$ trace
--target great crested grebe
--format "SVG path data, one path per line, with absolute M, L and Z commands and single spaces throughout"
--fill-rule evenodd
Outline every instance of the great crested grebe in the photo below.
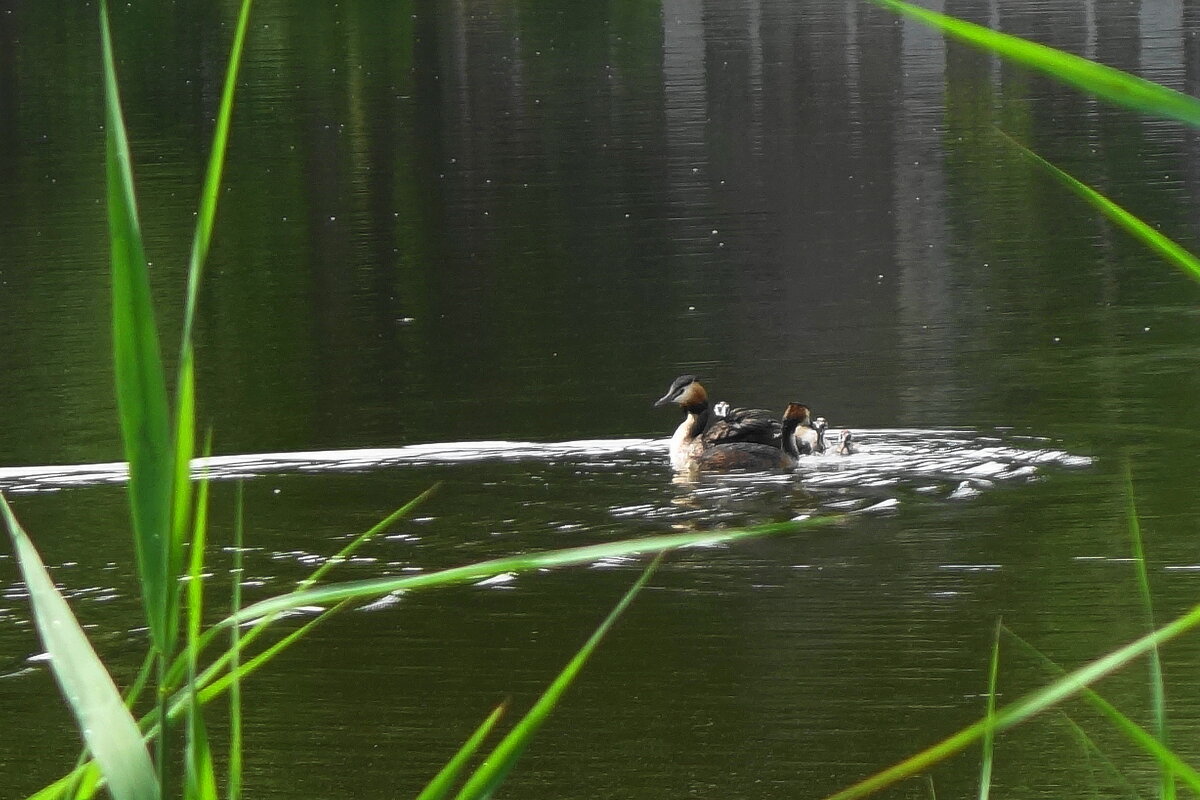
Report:
M 744 469 L 749 470 L 790 470 L 796 466 L 799 454 L 796 447 L 794 434 L 797 427 L 809 414 L 808 408 L 798 403 L 790 403 L 785 410 L 780 437 L 772 444 L 742 441 L 717 444 L 699 451 L 687 463 L 688 467 L 700 471 Z
M 804 415 L 797 426 L 793 434 L 797 451 L 801 455 L 810 455 L 823 453 L 825 449 L 824 436 L 823 436 L 826 424 L 823 417 L 812 422 L 808 407 L 801 406 Z
M 768 412 L 750 409 L 730 409 L 727 403 L 722 403 L 722 419 L 716 419 L 709 405 L 706 391 L 694 375 L 682 375 L 674 380 L 665 395 L 654 403 L 656 407 L 674 403 L 682 407 L 686 416 L 673 434 L 670 445 L 671 464 L 676 470 L 684 469 L 700 453 L 717 445 L 739 443 L 756 443 L 779 448 L 775 438 L 779 436 L 780 424 L 771 418 Z
M 837 444 L 835 450 L 836 454 L 844 456 L 852 455 L 858 452 L 858 448 L 853 441 L 853 435 L 850 430 L 844 429 L 840 431 Z

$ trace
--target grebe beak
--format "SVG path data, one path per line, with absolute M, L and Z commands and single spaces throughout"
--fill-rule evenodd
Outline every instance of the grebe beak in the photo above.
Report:
M 671 403 L 673 398 L 673 392 L 669 392 L 661 398 L 654 402 L 653 407 L 659 407 Z

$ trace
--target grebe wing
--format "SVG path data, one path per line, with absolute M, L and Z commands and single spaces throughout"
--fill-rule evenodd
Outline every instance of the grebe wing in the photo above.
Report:
M 763 409 L 741 408 L 729 408 L 727 404 L 722 403 L 724 414 L 713 422 L 702 435 L 703 440 L 707 446 L 737 442 L 755 442 L 768 445 L 777 444 L 781 429 L 781 423 L 771 416 L 771 412 Z

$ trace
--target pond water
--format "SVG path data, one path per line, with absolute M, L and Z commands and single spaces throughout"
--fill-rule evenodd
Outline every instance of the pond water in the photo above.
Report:
M 1004 147 L 997 126 L 1194 249 L 1200 244 L 1198 138 L 1181 127 L 1113 108 L 957 45 L 866 4 L 769 0 L 564 3 L 349 0 L 255 6 L 199 324 L 200 418 L 215 431 L 211 596 L 228 589 L 234 478 L 246 478 L 247 600 L 287 591 L 351 537 L 438 481 L 438 493 L 334 573 L 346 579 L 393 576 L 509 554 L 662 533 L 843 513 L 837 525 L 672 555 L 614 630 L 510 777 L 507 797 L 821 797 L 938 740 L 982 715 L 991 635 L 997 619 L 1070 668 L 1144 632 L 1127 534 L 1124 464 L 1132 470 L 1158 619 L 1168 621 L 1197 600 L 1200 290 Z M 120 682 L 131 680 L 143 649 L 111 384 L 98 45 L 95 4 L 0 4 L 0 460 L 0 484 Z M 334 618 L 246 685 L 247 797 L 412 797 L 499 700 L 526 709 L 642 569 L 630 559 L 394 598 Z M 237 3 L 131 1 L 113 9 L 114 33 L 160 321 L 175 336 L 187 246 Z M 716 399 L 779 409 L 796 399 L 857 435 L 859 455 L 805 459 L 794 475 L 673 478 L 665 449 L 679 412 L 650 406 L 681 372 L 699 373 Z M 946 0 L 944 9 L 1200 94 L 1200 12 L 1179 0 L 1106 3 L 1059 0 Z M 21 796 L 58 777 L 73 760 L 79 742 L 44 662 L 8 547 L 0 549 L 0 797 Z M 994 779 L 1006 797 L 1052 798 L 1085 786 L 1104 796 L 1157 785 L 1153 767 L 1085 707 L 1071 705 L 1000 737 Z M 1196 637 L 1164 650 L 1172 739 L 1184 757 L 1200 757 Z M 1151 721 L 1144 663 L 1103 682 L 1103 693 L 1139 722 Z M 1008 701 L 1048 680 L 1040 666 L 1006 643 L 999 682 Z M 944 797 L 974 792 L 979 754 L 970 750 L 930 773 Z M 1120 776 L 1082 749 L 1069 724 L 1079 723 L 1122 769 Z M 889 797 L 929 797 L 924 777 L 893 786 Z

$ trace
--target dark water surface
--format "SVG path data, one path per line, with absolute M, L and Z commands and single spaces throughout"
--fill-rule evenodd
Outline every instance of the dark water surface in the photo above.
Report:
M 834 2 L 354 2 L 256 5 L 199 328 L 201 418 L 215 429 L 218 478 L 247 475 L 248 599 L 284 592 L 353 535 L 438 480 L 437 496 L 338 570 L 344 579 L 397 575 L 537 549 L 854 510 L 839 526 L 672 556 L 614 631 L 513 774 L 505 796 L 545 798 L 820 797 L 934 742 L 982 714 L 991 632 L 997 617 L 1066 666 L 1078 665 L 1142 633 L 1122 496 L 1123 461 L 1133 469 L 1159 620 L 1196 602 L 1200 291 L 997 142 L 996 125 L 1194 249 L 1200 242 L 1200 154 L 1191 131 L 1102 105 L 1040 77 L 999 64 L 865 4 Z M 0 483 L 120 681 L 132 678 L 142 646 L 110 374 L 97 15 L 92 3 L 0 3 Z M 638 574 L 640 561 L 616 561 L 388 600 L 331 621 L 246 686 L 248 797 L 411 797 L 501 698 L 524 710 Z M 162 325 L 174 336 L 188 244 L 236 3 L 134 1 L 114 8 L 114 32 Z M 809 460 L 796 475 L 672 482 L 663 442 L 678 416 L 649 405 L 680 372 L 699 372 L 717 398 L 778 408 L 793 398 L 859 434 L 865 452 L 846 460 Z M 959 0 L 945 10 L 1080 53 L 1197 94 L 1200 12 L 1179 0 L 1127 3 Z M 58 776 L 73 760 L 78 741 L 42 661 L 13 559 L 0 547 L 0 797 L 20 796 Z M 995 781 L 1008 798 L 1123 793 L 1121 779 L 1084 753 L 1062 714 L 1050 714 L 1000 739 Z M 1184 757 L 1200 757 L 1199 644 L 1186 637 L 1164 651 L 1173 740 Z M 1067 711 L 1148 792 L 1154 769 L 1084 707 Z M 215 487 L 211 591 L 227 589 L 233 483 Z M 1149 724 L 1144 664 L 1104 682 L 1106 697 Z M 1000 685 L 1008 701 L 1047 680 L 1036 663 L 1006 646 Z M 979 758 L 972 751 L 932 772 L 941 796 L 973 793 Z M 928 797 L 928 783 L 915 779 L 890 790 L 893 797 Z

